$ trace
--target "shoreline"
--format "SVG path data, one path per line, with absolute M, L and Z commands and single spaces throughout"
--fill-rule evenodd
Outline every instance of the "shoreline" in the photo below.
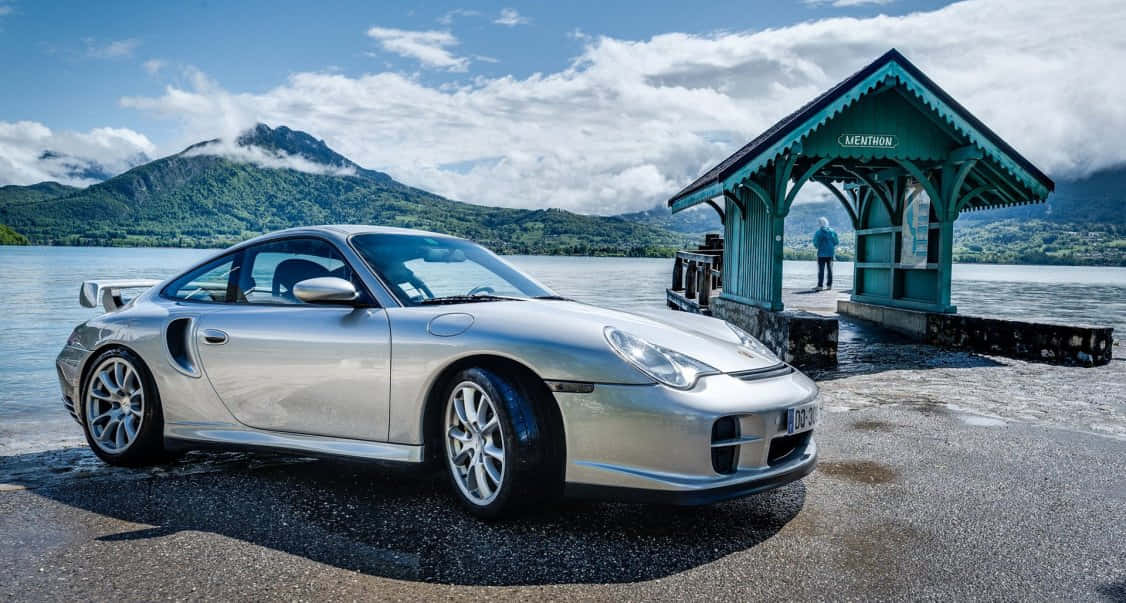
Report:
M 8 245 L 0 244 L 0 248 L 55 248 L 78 249 L 150 249 L 221 250 L 227 247 L 210 247 L 147 245 L 136 246 L 128 245 L 56 245 L 46 244 Z M 953 261 L 954 266 L 975 266 L 1063 268 L 1093 268 L 1126 269 L 1126 264 L 1075 264 L 1057 263 L 1047 264 L 1025 263 L 1004 263 Z M 646 255 L 610 254 L 534 253 L 497 253 L 503 256 L 548 257 L 601 258 L 636 259 L 673 259 L 674 255 Z M 810 258 L 798 257 L 787 257 L 783 261 L 794 262 L 813 262 L 817 259 L 810 254 Z M 833 260 L 839 263 L 853 263 L 853 258 Z

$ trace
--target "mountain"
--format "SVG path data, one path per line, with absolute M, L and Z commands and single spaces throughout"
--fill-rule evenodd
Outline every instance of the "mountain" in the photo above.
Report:
M 707 233 L 722 233 L 723 226 L 716 212 L 707 205 L 698 206 L 673 215 L 663 204 L 646 211 L 623 214 L 617 216 L 623 219 L 645 223 L 677 232 L 696 235 Z M 851 231 L 851 224 L 847 213 L 836 201 L 818 201 L 794 205 L 786 221 L 787 238 L 791 232 L 804 233 L 811 233 L 819 226 L 818 218 L 824 216 L 839 230 Z
M 963 213 L 955 223 L 954 255 L 957 262 L 1094 265 L 1126 266 L 1126 165 L 1097 172 L 1085 178 L 1060 181 L 1055 191 L 1045 203 Z M 850 259 L 854 252 L 854 237 L 847 213 L 835 200 L 795 204 L 787 218 L 785 235 L 786 257 L 790 259 L 808 259 L 813 257 L 812 234 L 818 226 L 817 217 L 826 216 L 841 235 L 840 256 Z M 623 214 L 621 218 L 699 237 L 706 232 L 722 232 L 722 226 L 715 211 L 705 205 L 673 215 L 663 205 L 647 211 Z
M 619 217 L 625 220 L 639 222 L 648 224 L 677 232 L 699 235 L 706 233 L 722 233 L 723 226 L 717 214 L 710 206 L 701 205 L 673 214 L 662 204 L 644 211 L 620 214 Z
M 37 184 L 26 186 L 10 185 L 0 186 L 0 204 L 16 204 L 46 200 L 81 190 L 80 188 L 73 187 L 54 182 L 42 182 Z
M 346 171 L 353 171 L 360 177 L 391 183 L 391 177 L 384 173 L 366 169 L 329 148 L 323 140 L 318 140 L 303 132 L 292 130 L 284 125 L 272 130 L 264 124 L 259 125 L 238 137 L 237 144 L 244 147 L 253 146 L 277 153 L 298 156 L 320 165 L 328 166 Z
M 0 220 L 40 244 L 95 245 L 224 246 L 264 232 L 298 225 L 332 223 L 362 223 L 427 229 L 471 238 L 503 253 L 665 255 L 686 244 L 691 237 L 619 218 L 586 216 L 555 209 L 534 210 L 495 208 L 454 201 L 398 182 L 383 173 L 362 168 L 306 133 L 283 127 L 256 126 L 231 143 L 216 140 L 197 143 L 176 154 L 149 162 L 82 190 L 47 182 L 27 187 L 0 187 Z
M 51 173 L 64 177 L 71 180 L 98 181 L 105 180 L 113 176 L 112 172 L 98 161 L 94 159 L 73 156 L 51 150 L 45 150 L 37 157 L 39 161 L 54 167 Z M 149 158 L 143 153 L 139 153 L 127 159 L 124 165 L 133 166 L 148 162 Z

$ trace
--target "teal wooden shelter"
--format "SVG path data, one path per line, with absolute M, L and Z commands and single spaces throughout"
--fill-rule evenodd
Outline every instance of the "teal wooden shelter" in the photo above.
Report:
M 857 234 L 853 301 L 943 313 L 956 311 L 950 300 L 953 224 L 961 211 L 1042 202 L 1055 187 L 1052 181 L 933 82 L 899 52 L 894 49 L 786 117 L 668 200 L 673 213 L 706 202 L 724 218 L 725 242 L 722 297 L 768 310 L 782 310 L 783 225 L 799 189 L 810 182 L 823 186 L 846 208 Z

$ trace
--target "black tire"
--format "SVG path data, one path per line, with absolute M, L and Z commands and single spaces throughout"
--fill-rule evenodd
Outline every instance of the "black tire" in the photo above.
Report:
M 563 450 L 560 429 L 551 418 L 548 405 L 554 402 L 543 398 L 551 393 L 531 378 L 490 368 L 475 367 L 460 371 L 446 382 L 442 399 L 442 412 L 438 414 L 442 466 L 456 497 L 469 512 L 480 518 L 491 519 L 513 514 L 532 504 L 546 502 L 562 492 Z M 447 434 L 447 417 L 456 391 L 466 382 L 476 384 L 493 402 L 504 444 L 504 477 L 493 499 L 485 504 L 478 503 L 463 491 L 450 454 L 451 441 Z
M 173 455 L 165 451 L 163 439 L 163 413 L 158 391 L 150 371 L 138 355 L 124 348 L 112 348 L 101 353 L 91 363 L 81 385 L 79 410 L 87 443 L 95 454 L 106 463 L 122 466 L 142 466 L 168 461 Z M 114 359 L 124 360 L 136 371 L 143 393 L 143 406 L 139 428 L 131 442 L 119 451 L 108 450 L 95 439 L 87 412 L 91 397 L 91 392 L 100 367 Z

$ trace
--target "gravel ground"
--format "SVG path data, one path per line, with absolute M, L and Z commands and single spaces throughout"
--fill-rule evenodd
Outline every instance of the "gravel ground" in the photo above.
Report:
M 513 521 L 484 524 L 459 511 L 441 479 L 361 464 L 241 453 L 193 453 L 169 466 L 146 470 L 102 469 L 84 447 L 0 457 L 0 562 L 5 569 L 0 595 L 4 599 L 423 599 L 472 597 L 621 600 L 782 599 L 1019 599 L 1126 600 L 1126 442 L 1116 438 L 971 415 L 937 404 L 893 405 L 827 414 L 818 438 L 823 454 L 817 471 L 801 482 L 743 500 L 691 509 L 595 503 L 565 503 L 532 511 Z

